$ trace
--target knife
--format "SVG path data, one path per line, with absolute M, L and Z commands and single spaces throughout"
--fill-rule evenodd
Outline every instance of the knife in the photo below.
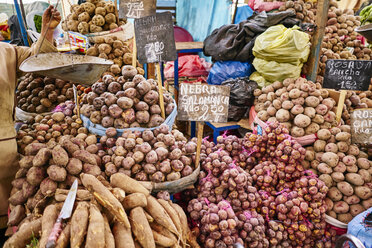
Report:
M 62 223 L 63 219 L 67 219 L 70 218 L 74 204 L 76 196 L 78 184 L 78 182 L 76 178 L 70 189 L 66 199 L 59 215 L 48 238 L 47 245 L 46 243 L 46 248 L 54 248 L 56 245 L 56 243 L 60 234 L 62 230 Z

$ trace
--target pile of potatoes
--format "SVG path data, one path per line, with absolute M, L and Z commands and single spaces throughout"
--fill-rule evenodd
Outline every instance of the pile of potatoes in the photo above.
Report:
M 80 173 L 91 173 L 97 169 L 100 171 L 100 158 L 84 149 L 91 144 L 96 144 L 97 138 L 93 135 L 80 134 L 76 137 L 68 136 L 63 136 L 58 139 L 50 140 L 46 143 L 32 143 L 27 145 L 24 149 L 24 155 L 19 162 L 19 168 L 12 183 L 13 188 L 9 200 L 12 209 L 20 205 L 22 209 L 29 213 L 38 208 L 43 209 L 47 203 L 46 197 L 53 196 L 57 189 L 68 189 Z M 16 225 L 19 223 L 13 223 L 10 225 Z
M 358 33 L 354 32 L 356 27 L 360 26 L 360 16 L 354 16 L 353 10 L 347 10 L 349 9 L 342 10 L 337 8 L 337 5 L 332 0 L 328 15 L 327 27 L 325 29 L 325 34 L 322 45 L 319 68 L 318 69 L 318 74 L 324 75 L 325 69 L 325 64 L 328 59 L 354 59 L 369 60 L 371 55 L 371 50 L 360 43 L 362 41 L 357 39 Z
M 169 194 L 162 194 L 162 198 L 156 199 L 139 183 L 123 174 L 118 173 L 109 180 L 82 173 L 80 176 L 81 184 L 77 192 L 75 204 L 71 217 L 61 225 L 62 232 L 56 241 L 56 247 L 84 247 L 109 248 L 144 247 L 148 248 L 163 247 L 188 247 L 199 248 L 195 234 L 190 231 L 187 222 L 187 217 L 181 206 L 171 202 Z M 34 212 L 26 217 L 22 205 L 12 206 L 9 219 L 12 223 L 8 223 L 11 229 L 15 222 L 20 227 L 15 234 L 6 241 L 3 248 L 20 247 L 28 247 L 34 237 L 39 241 L 37 247 L 45 247 L 48 242 L 48 238 L 61 210 L 62 204 L 69 191 L 57 188 L 54 193 L 49 191 L 41 202 L 46 208 L 39 212 Z M 53 147 L 52 154 L 53 160 L 56 152 Z M 47 205 L 42 202 L 47 200 Z
M 111 1 L 97 0 L 89 0 L 79 5 L 77 4 L 72 5 L 70 10 L 71 14 L 67 16 L 67 20 L 62 22 L 62 27 L 64 31 L 71 31 L 78 32 L 82 34 L 93 33 L 115 29 L 116 28 L 125 23 L 118 21 L 117 11 L 115 3 Z
M 318 140 L 310 147 L 306 148 L 305 160 L 303 163 L 304 168 L 312 170 L 318 174 L 320 179 L 324 182 L 329 189 L 326 200 L 327 208 L 327 214 L 337 219 L 342 222 L 347 223 L 354 217 L 372 206 L 372 189 L 371 185 L 372 179 L 372 161 L 368 161 L 368 155 L 364 152 L 360 151 L 357 145 L 351 144 L 350 126 L 346 125 L 329 129 L 322 129 L 317 132 Z
M 110 75 L 103 76 L 102 81 L 97 82 L 92 85 L 92 91 L 82 97 L 82 101 L 81 114 L 89 118 L 94 124 L 101 124 L 104 128 L 113 127 L 120 129 L 132 127 L 153 127 L 160 126 L 165 120 L 161 115 L 161 109 L 159 103 L 159 94 L 157 82 L 151 79 L 147 80 L 141 75 L 137 74 L 139 72 L 132 66 L 125 65 L 122 70 L 122 76 L 115 78 Z M 165 114 L 167 116 L 172 113 L 175 107 L 173 99 L 169 92 L 163 91 Z
M 349 91 L 347 92 L 345 101 L 343 109 L 342 118 L 344 120 L 345 124 L 350 125 L 351 120 L 350 119 L 351 112 L 355 109 L 366 108 L 372 108 L 372 91 L 368 90 L 370 91 L 357 92 L 353 91 Z
M 70 135 L 75 136 L 81 133 L 87 134 L 88 130 L 80 124 L 76 122 L 77 118 L 77 115 L 70 116 L 66 115 L 62 112 L 56 112 L 48 116 L 37 115 L 34 119 L 34 123 L 29 125 L 23 124 L 17 134 L 18 153 L 25 154 L 25 150 L 26 146 L 32 143 L 39 143 L 58 142 L 62 135 Z
M 37 76 L 31 73 L 27 73 L 17 87 L 16 97 L 17 99 L 17 106 L 24 111 L 31 113 L 40 113 L 49 112 L 53 110 L 59 103 L 63 103 L 67 100 L 73 99 L 74 95 L 73 92 L 72 83 L 64 80 L 51 78 L 49 77 Z
M 158 183 L 166 181 L 173 181 L 190 175 L 194 171 L 196 144 L 194 141 L 188 141 L 180 131 L 176 130 L 170 131 L 168 126 L 164 124 L 152 131 L 147 129 L 143 132 L 126 130 L 121 137 L 114 138 L 118 135 L 115 128 L 106 129 L 106 136 L 101 137 L 100 142 L 97 146 L 97 153 L 101 158 L 107 176 L 111 176 L 119 171 L 139 181 L 150 181 Z
M 113 35 L 112 37 L 96 37 L 94 40 L 95 44 L 87 50 L 87 55 L 100 57 L 101 58 L 108 59 L 114 62 L 114 63 L 110 68 L 106 74 L 110 74 L 114 76 L 121 74 L 122 68 L 125 65 L 132 65 L 132 56 L 133 58 L 132 52 L 130 48 L 130 41 L 123 42 Z M 144 75 L 144 71 L 141 65 L 137 62 L 137 68 L 138 74 Z
M 285 5 L 284 3 L 279 9 L 279 11 L 284 11 L 291 10 L 296 13 L 296 18 L 306 23 L 315 23 L 316 7 L 316 2 L 315 4 L 311 2 L 306 2 L 302 0 L 297 0 L 299 1 L 285 1 Z
M 256 98 L 254 103 L 258 118 L 263 121 L 275 122 L 276 121 L 285 124 L 293 137 L 301 137 L 305 135 L 314 134 L 319 130 L 325 128 L 330 128 L 335 125 L 335 114 L 334 110 L 336 103 L 329 95 L 328 91 L 321 88 L 320 84 L 312 82 L 302 78 L 295 79 L 286 79 L 282 82 L 277 81 L 270 85 L 260 89 L 255 90 L 254 94 Z

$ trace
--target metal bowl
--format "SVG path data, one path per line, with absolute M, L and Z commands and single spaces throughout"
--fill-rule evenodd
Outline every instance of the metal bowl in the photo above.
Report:
M 355 31 L 364 36 L 367 40 L 372 41 L 372 24 L 366 24 L 368 25 L 364 25 L 356 28 Z
M 86 85 L 91 85 L 97 81 L 101 76 L 113 63 L 112 61 L 92 56 L 57 53 L 45 53 L 30 57 L 24 61 L 20 66 L 20 70 L 27 73 L 35 73 L 41 75 L 70 81 Z

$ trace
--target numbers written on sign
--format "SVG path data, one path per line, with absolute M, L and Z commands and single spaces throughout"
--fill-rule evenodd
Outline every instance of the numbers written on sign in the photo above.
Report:
M 368 61 L 344 60 L 327 60 L 323 86 L 325 88 L 339 89 L 350 90 L 368 90 L 369 85 L 372 73 L 372 61 Z
M 140 63 L 151 63 L 163 61 L 171 61 L 176 60 L 177 56 L 174 38 L 173 24 L 172 19 L 172 14 L 169 12 L 162 12 L 164 13 L 159 13 L 153 16 L 149 16 L 137 19 L 134 20 L 136 42 L 137 46 L 138 55 L 138 59 Z
M 135 18 L 135 19 L 147 16 L 154 15 L 156 11 L 156 0 L 119 0 L 119 17 L 122 18 L 124 17 L 129 18 Z
M 162 61 L 162 56 L 164 49 L 164 44 L 165 43 L 156 41 L 157 42 L 154 42 L 146 44 L 145 48 L 146 52 L 146 55 L 148 63 L 153 63 L 157 61 Z
M 352 112 L 351 117 L 351 127 L 352 139 L 353 143 L 365 143 L 372 144 L 372 109 L 357 109 Z
M 229 87 L 223 86 L 219 86 L 202 84 L 181 84 L 179 103 L 179 114 L 178 119 L 181 120 L 204 121 L 219 122 L 227 122 L 227 115 L 229 100 L 230 91 Z

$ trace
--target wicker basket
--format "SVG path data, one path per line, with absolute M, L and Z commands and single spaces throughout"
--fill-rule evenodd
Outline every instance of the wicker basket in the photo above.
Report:
M 179 179 L 174 181 L 158 183 L 150 182 L 139 182 L 152 193 L 156 193 L 160 191 L 167 191 L 171 194 L 177 193 L 182 191 L 188 188 L 194 184 L 197 180 L 200 172 L 200 165 L 198 165 L 198 166 L 193 173 L 188 176 Z

